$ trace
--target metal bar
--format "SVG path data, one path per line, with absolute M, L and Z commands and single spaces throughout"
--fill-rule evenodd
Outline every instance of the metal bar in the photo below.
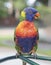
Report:
M 10 57 L 2 58 L 2 59 L 0 59 L 0 63 L 8 60 L 16 59 L 19 58 L 29 63 L 29 62 L 32 63 L 32 61 L 31 60 L 29 61 L 29 59 L 28 58 L 32 58 L 32 59 L 35 59 L 35 57 L 33 55 L 29 55 L 26 57 L 21 55 L 17 55 L 17 58 L 16 55 L 13 56 L 9 56 Z M 39 60 L 40 59 L 40 60 L 47 60 L 47 61 L 51 61 L 51 57 L 39 56 L 37 54 L 36 59 L 38 59 Z M 31 61 L 31 62 L 30 61 Z
M 36 57 L 32 55 L 30 55 L 25 58 L 28 58 L 37 59 L 40 60 L 38 59 L 43 60 L 51 61 L 51 57 L 41 56 L 36 55 Z
M 14 56 L 10 56 L 5 58 L 0 59 L 0 63 L 5 61 L 15 59 L 19 58 L 28 63 L 32 65 L 39 65 L 39 64 L 31 60 L 30 60 L 27 58 L 21 55 L 18 55 L 17 58 L 15 54 Z
M 51 57 L 41 56 L 39 56 L 37 55 L 36 59 L 44 60 L 51 61 Z
M 0 63 L 8 60 L 16 59 L 16 55 L 12 56 L 11 56 L 0 59 Z
M 19 58 L 28 63 L 32 65 L 39 65 L 39 64 L 25 57 L 21 55 L 20 54 Z

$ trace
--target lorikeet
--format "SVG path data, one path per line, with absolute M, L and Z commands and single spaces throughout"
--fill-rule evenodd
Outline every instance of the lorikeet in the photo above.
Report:
M 25 20 L 24 20 L 17 25 L 19 26 L 16 27 L 14 35 L 15 47 L 18 53 L 24 54 L 28 54 L 35 53 L 37 49 L 37 47 L 38 43 L 37 45 L 39 38 L 38 29 L 36 28 L 33 21 L 39 17 L 40 15 L 38 11 L 34 8 L 30 7 L 25 8 L 21 13 L 21 16 L 25 18 Z

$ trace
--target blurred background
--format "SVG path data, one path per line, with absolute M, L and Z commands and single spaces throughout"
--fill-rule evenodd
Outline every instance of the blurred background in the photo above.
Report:
M 36 8 L 39 12 L 41 16 L 39 17 L 41 18 L 35 21 L 34 22 L 37 27 L 39 31 L 39 40 L 37 54 L 45 55 L 50 56 L 51 56 L 51 0 L 0 0 L 0 57 L 3 57 L 7 55 L 15 54 L 16 52 L 15 48 L 14 47 L 14 32 L 15 28 L 22 19 L 20 17 L 20 12 L 26 7 L 30 6 Z

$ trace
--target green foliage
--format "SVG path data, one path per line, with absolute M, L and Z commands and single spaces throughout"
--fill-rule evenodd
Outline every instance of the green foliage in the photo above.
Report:
M 51 8 L 49 8 L 45 6 L 40 6 L 42 7 L 37 7 L 37 9 L 40 13 L 41 14 L 41 18 L 43 18 L 49 14 L 51 14 Z
M 37 51 L 38 54 L 44 55 L 51 56 L 51 50 L 44 50 L 39 48 Z
M 0 9 L 0 17 L 6 17 L 8 15 L 6 9 Z
M 48 1 L 49 0 L 38 0 L 41 2 L 45 5 L 47 5 Z
M 0 0 L 4 2 L 8 1 L 10 0 Z M 15 1 L 17 0 L 12 0 Z
M 37 8 L 37 9 L 40 13 L 40 19 L 43 21 L 40 21 L 44 24 L 42 25 L 49 26 L 50 25 L 51 27 L 51 8 L 49 7 L 47 7 L 43 5 L 44 6 L 38 7 Z M 39 23 L 40 25 L 40 22 Z
M 6 17 L 7 15 L 7 8 L 4 7 L 4 2 L 2 1 L 0 1 L 0 17 Z
M 12 2 L 13 4 L 13 8 L 15 9 L 19 9 L 20 11 L 24 8 L 26 7 L 26 3 L 25 0 L 1 0 L 0 3 L 0 17 L 6 17 L 8 15 L 8 11 L 6 7 L 4 7 L 4 3 L 7 2 Z
M 14 6 L 14 8 L 16 8 L 17 10 L 17 7 L 20 11 L 27 6 L 25 0 L 17 0 L 13 2 Z

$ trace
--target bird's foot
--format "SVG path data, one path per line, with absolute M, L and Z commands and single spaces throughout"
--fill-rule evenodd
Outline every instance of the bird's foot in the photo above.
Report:
M 16 58 L 18 58 L 20 54 L 17 52 L 16 54 Z
M 35 53 L 32 54 L 34 57 L 35 60 L 37 58 L 37 54 Z

